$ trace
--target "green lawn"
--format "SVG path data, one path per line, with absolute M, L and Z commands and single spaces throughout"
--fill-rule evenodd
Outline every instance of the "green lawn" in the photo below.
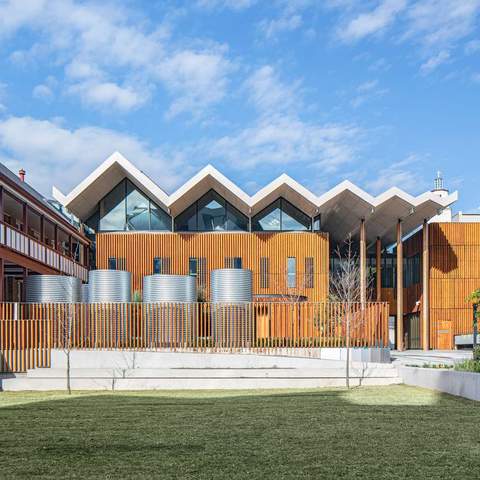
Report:
M 382 478 L 449 479 L 480 478 L 480 404 L 426 390 L 403 386 L 373 388 L 300 391 L 89 393 L 68 395 L 55 393 L 0 393 L 0 478 L 163 478 L 214 479 L 354 478 L 375 479 Z

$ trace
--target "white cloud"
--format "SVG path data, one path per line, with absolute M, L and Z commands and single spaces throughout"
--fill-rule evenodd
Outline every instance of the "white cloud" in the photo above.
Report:
M 250 100 L 261 113 L 286 111 L 299 107 L 301 103 L 297 96 L 297 92 L 299 87 L 299 81 L 291 85 L 287 85 L 281 82 L 273 67 L 268 64 L 254 71 L 246 81 L 245 84 Z
M 366 188 L 373 193 L 377 194 L 386 190 L 391 187 L 401 185 L 401 188 L 412 193 L 417 193 L 425 190 L 428 186 L 419 173 L 417 168 L 422 162 L 418 155 L 412 154 L 406 158 L 387 167 L 379 170 L 375 176 L 375 180 L 371 180 L 366 183 Z
M 332 172 L 353 159 L 356 149 L 355 144 L 359 131 L 354 126 L 330 124 L 324 125 L 306 122 L 292 116 L 284 116 L 280 115 L 263 117 L 252 126 L 246 128 L 233 135 L 224 136 L 212 144 L 209 148 L 210 157 L 220 159 L 239 169 L 277 165 L 297 164 L 305 168 L 309 166 L 321 169 L 326 172 Z
M 473 82 L 480 84 L 480 73 L 476 73 L 472 74 L 472 78 L 471 76 Z
M 58 86 L 58 82 L 56 78 L 52 76 L 48 76 L 43 83 L 35 86 L 32 92 L 32 96 L 37 99 L 46 101 L 50 101 L 54 96 L 54 89 Z
M 175 98 L 167 113 L 168 118 L 189 111 L 196 114 L 221 100 L 225 96 L 229 73 L 233 70 L 234 65 L 217 52 L 197 52 L 189 50 L 184 50 L 174 54 L 159 65 L 157 73 L 163 80 Z
M 338 31 L 338 35 L 343 41 L 352 42 L 363 38 L 370 35 L 379 33 L 392 24 L 398 14 L 404 10 L 407 4 L 407 0 L 382 0 L 373 11 L 359 14 L 349 22 L 346 26 L 342 26 Z
M 250 7 L 254 5 L 257 0 L 197 0 L 197 6 L 204 8 L 212 9 L 217 8 L 225 8 L 235 10 L 242 10 Z
M 339 168 L 342 164 L 352 161 L 357 148 L 360 131 L 356 126 L 339 124 L 323 124 L 302 119 L 300 113 L 303 103 L 298 81 L 290 85 L 281 81 L 273 66 L 266 65 L 255 70 L 246 81 L 245 86 L 250 103 L 254 105 L 259 115 L 252 124 L 229 135 L 204 143 L 200 148 L 208 158 L 224 162 L 237 168 L 258 168 L 271 165 L 281 166 L 291 164 L 309 166 L 331 172 Z
M 450 52 L 443 50 L 437 54 L 431 57 L 425 62 L 421 65 L 420 69 L 422 74 L 425 75 L 429 74 L 439 67 L 450 59 Z
M 463 38 L 470 34 L 475 27 L 475 23 L 480 10 L 480 0 L 419 0 L 409 9 L 407 17 L 408 17 L 409 25 L 405 33 L 404 38 L 416 38 L 425 46 L 437 49 L 443 49 L 448 47 L 458 40 Z
M 378 80 L 374 79 L 376 80 L 373 80 L 367 81 L 361 84 L 357 87 L 357 91 L 360 92 L 367 92 L 373 90 L 378 84 Z
M 471 55 L 476 53 L 480 51 L 480 40 L 471 40 L 473 41 L 469 41 L 465 46 L 465 52 L 467 55 Z
M 0 82 L 0 113 L 1 113 L 7 110 L 7 109 L 3 102 L 4 102 L 7 96 L 7 84 L 5 83 Z
M 352 108 L 357 108 L 366 102 L 372 99 L 382 97 L 387 94 L 389 90 L 385 88 L 380 88 L 378 80 L 374 79 L 365 82 L 359 85 L 356 89 L 356 94 L 351 102 Z
M 80 2 L 73 0 L 36 0 L 30 2 L 18 2 L 14 0 L 4 0 L 0 5 L 0 35 L 13 34 L 21 28 L 28 29 L 38 33 L 39 42 L 32 45 L 30 50 L 13 52 L 11 58 L 17 61 L 31 61 L 41 59 L 44 63 L 49 61 L 56 66 L 64 66 L 67 92 L 79 94 L 84 104 L 127 111 L 141 106 L 151 94 L 153 85 L 159 85 L 171 94 L 172 102 L 169 109 L 170 114 L 192 112 L 197 116 L 223 98 L 230 63 L 225 57 L 225 50 L 209 42 L 191 40 L 195 47 L 179 47 L 170 34 L 168 26 L 162 24 L 153 26 L 145 19 L 139 17 L 138 12 L 128 10 L 115 2 Z
M 45 100 L 49 100 L 53 98 L 53 93 L 51 89 L 47 85 L 43 84 L 38 84 L 40 85 L 35 86 L 32 92 L 33 97 L 37 99 Z
M 92 106 L 107 107 L 111 107 L 117 110 L 129 111 L 142 105 L 148 99 L 148 95 L 145 90 L 137 91 L 133 88 L 129 87 L 122 87 L 112 82 L 97 82 L 93 80 L 73 85 L 68 89 L 69 93 L 79 94 L 85 104 Z
M 279 33 L 288 32 L 294 31 L 301 27 L 303 22 L 300 14 L 289 15 L 287 14 L 276 19 L 268 20 L 263 20 L 259 25 L 260 29 L 265 37 L 269 39 L 275 38 Z
M 72 130 L 50 120 L 40 120 L 29 117 L 11 117 L 0 121 L 0 156 L 5 164 L 15 171 L 22 167 L 27 170 L 28 181 L 48 196 L 52 185 L 56 185 L 67 192 L 87 175 L 115 150 L 120 151 L 136 165 L 157 180 L 161 186 L 168 189 L 177 186 L 180 180 L 189 173 L 189 167 L 185 165 L 182 157 L 178 155 L 165 155 L 158 149 L 153 149 L 136 137 L 113 130 L 89 126 Z

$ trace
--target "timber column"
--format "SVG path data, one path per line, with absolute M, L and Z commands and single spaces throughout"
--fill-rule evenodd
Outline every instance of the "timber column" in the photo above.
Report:
M 376 242 L 376 300 L 377 302 L 381 302 L 381 281 L 382 277 L 381 264 L 381 241 L 380 237 L 377 237 Z
M 362 307 L 364 307 L 366 303 L 367 297 L 367 279 L 366 256 L 366 238 L 365 223 L 365 219 L 362 218 L 360 228 L 360 299 Z
M 397 350 L 402 351 L 404 350 L 403 310 L 403 255 L 402 232 L 402 222 L 399 218 L 397 225 L 397 239 L 396 258 L 397 262 L 396 268 L 397 272 L 396 279 L 396 289 L 397 313 L 396 317 L 397 323 Z
M 423 223 L 423 240 L 422 263 L 422 342 L 423 350 L 429 350 L 430 346 L 430 328 L 429 305 L 429 233 L 427 220 L 425 219 Z

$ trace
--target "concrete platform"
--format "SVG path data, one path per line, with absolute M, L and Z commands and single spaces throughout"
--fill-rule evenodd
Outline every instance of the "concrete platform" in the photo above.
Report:
M 402 352 L 396 351 L 391 352 L 392 363 L 395 365 L 409 366 L 408 365 L 422 366 L 425 364 L 441 364 L 452 365 L 455 363 L 468 359 L 472 359 L 472 350 L 452 350 L 448 351 L 442 350 L 431 350 L 427 351 L 421 350 L 407 350 Z
M 72 390 L 110 390 L 237 389 L 300 388 L 337 387 L 345 386 L 345 361 L 298 357 L 252 354 L 145 352 L 136 352 L 111 350 L 95 351 L 72 351 L 70 377 Z M 35 390 L 65 390 L 67 385 L 66 354 L 61 351 L 53 351 L 51 361 L 52 367 L 29 370 L 26 374 L 2 380 L 2 388 L 6 391 Z M 383 363 L 352 362 L 350 370 L 351 385 L 388 385 L 402 382 L 394 365 Z

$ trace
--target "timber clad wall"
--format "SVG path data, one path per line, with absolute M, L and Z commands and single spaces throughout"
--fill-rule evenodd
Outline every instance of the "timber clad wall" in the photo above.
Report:
M 241 257 L 243 268 L 251 269 L 254 274 L 254 294 L 287 293 L 301 294 L 307 296 L 309 301 L 323 301 L 327 299 L 329 266 L 329 242 L 327 234 L 307 232 L 259 233 L 101 233 L 96 235 L 96 244 L 97 268 L 108 268 L 108 257 L 124 258 L 126 262 L 125 268 L 132 273 L 133 290 L 142 290 L 142 277 L 153 273 L 153 258 L 158 257 L 170 258 L 170 274 L 189 274 L 189 258 L 206 258 L 206 292 L 208 296 L 209 274 L 211 270 L 225 267 L 226 258 Z M 286 287 L 287 257 L 296 257 L 297 288 L 290 290 Z M 268 258 L 269 283 L 267 288 L 260 288 L 260 265 L 262 256 Z M 305 274 L 305 263 L 305 258 L 313 258 L 313 288 L 308 288 L 310 276 Z
M 430 315 L 432 348 L 453 348 L 453 335 L 472 333 L 472 306 L 465 300 L 471 292 L 480 287 L 480 223 L 443 223 L 439 224 L 431 224 L 429 232 L 430 236 Z
M 454 348 L 454 336 L 462 334 L 472 334 L 472 306 L 465 300 L 471 292 L 480 287 L 480 223 L 431 223 L 429 227 L 429 251 L 430 348 L 437 349 L 449 349 Z M 405 289 L 404 300 L 404 310 L 405 314 L 421 310 L 415 305 L 417 301 L 422 302 L 422 284 L 417 284 Z M 405 257 L 421 253 L 422 247 L 422 232 L 420 231 L 404 243 Z

